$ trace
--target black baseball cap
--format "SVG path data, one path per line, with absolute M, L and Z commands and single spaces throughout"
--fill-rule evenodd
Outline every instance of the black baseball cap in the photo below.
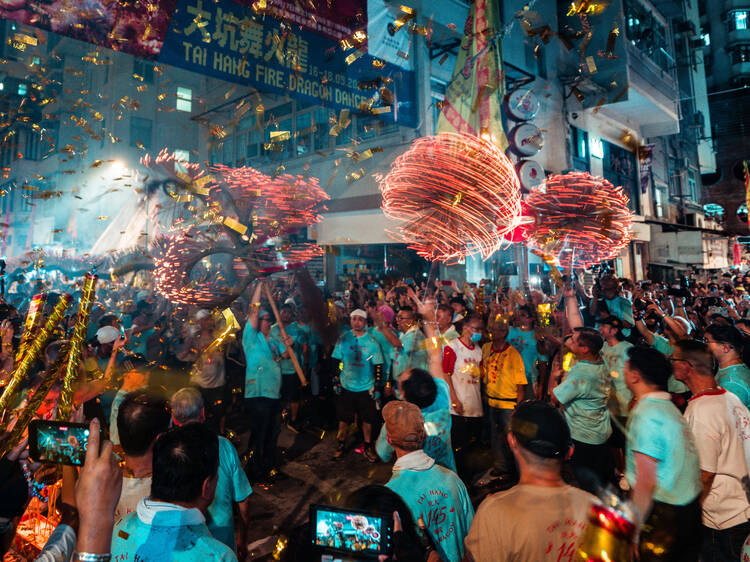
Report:
M 569 429 L 566 421 L 562 413 L 550 404 L 539 400 L 527 400 L 520 403 L 516 408 L 511 418 L 510 429 L 520 446 L 539 457 L 564 459 L 572 443 Z

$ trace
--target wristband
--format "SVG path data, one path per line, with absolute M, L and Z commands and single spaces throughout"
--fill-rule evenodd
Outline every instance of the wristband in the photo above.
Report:
M 84 562 L 109 562 L 111 558 L 111 554 L 109 553 L 104 554 L 81 552 L 75 552 L 73 556 L 73 561 Z

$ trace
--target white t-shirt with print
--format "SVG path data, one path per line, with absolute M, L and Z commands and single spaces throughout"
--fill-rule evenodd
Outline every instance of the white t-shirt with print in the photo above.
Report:
M 443 353 L 443 368 L 446 373 L 452 373 L 451 381 L 457 397 L 463 406 L 462 417 L 481 417 L 483 413 L 481 393 L 481 375 L 480 366 L 482 359 L 481 347 L 475 343 L 471 348 L 467 346 L 457 337 L 445 347 Z M 450 413 L 454 415 L 459 415 L 451 406 Z
M 746 445 L 750 449 L 750 412 L 735 395 L 722 389 L 718 391 L 700 395 L 690 400 L 684 415 L 692 431 L 698 452 L 700 470 L 716 474 L 711 489 L 702 506 L 703 524 L 712 529 L 723 530 L 746 522 L 750 516 L 748 461 L 746 454 Z

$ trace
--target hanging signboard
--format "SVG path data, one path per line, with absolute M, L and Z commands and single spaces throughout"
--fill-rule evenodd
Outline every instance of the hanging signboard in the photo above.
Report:
M 417 126 L 414 72 L 368 55 L 366 41 L 347 45 L 340 40 L 367 26 L 367 0 L 338 0 L 322 3 L 315 11 L 301 10 L 296 2 L 281 0 L 250 1 L 220 0 L 153 0 L 149 3 L 125 2 L 112 3 L 95 12 L 81 7 L 67 10 L 49 9 L 35 2 L 12 3 L 15 9 L 0 8 L 1 17 L 130 54 L 254 88 L 261 92 L 279 93 L 317 105 L 375 115 L 381 119 L 408 126 Z M 10 39 L 19 45 L 37 45 L 39 37 L 19 33 Z

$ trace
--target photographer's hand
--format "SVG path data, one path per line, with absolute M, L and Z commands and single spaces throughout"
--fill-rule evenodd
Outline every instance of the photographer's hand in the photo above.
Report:
M 75 498 L 79 513 L 80 523 L 76 551 L 98 554 L 110 553 L 112 531 L 114 526 L 114 513 L 121 493 L 122 483 L 122 473 L 113 452 L 113 444 L 109 441 L 105 441 L 100 450 L 100 421 L 96 418 L 90 422 L 90 430 L 84 466 L 81 470 L 75 492 Z

